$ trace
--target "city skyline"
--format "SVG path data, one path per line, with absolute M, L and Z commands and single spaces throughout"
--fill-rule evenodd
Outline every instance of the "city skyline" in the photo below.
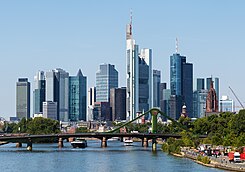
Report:
M 219 1 L 214 2 L 210 1 L 200 2 L 191 1 L 185 2 L 163 2 L 159 1 L 140 3 L 128 1 L 118 2 L 109 1 L 105 2 L 85 2 L 73 1 L 73 3 L 55 1 L 49 2 L 15 1 L 13 2 L 0 2 L 0 17 L 2 24 L 0 31 L 0 56 L 2 60 L 0 67 L 0 75 L 6 81 L 1 86 L 1 106 L 0 116 L 7 118 L 15 115 L 15 85 L 17 78 L 25 77 L 32 83 L 31 92 L 33 91 L 34 75 L 39 70 L 46 71 L 57 68 L 61 68 L 67 71 L 72 75 L 76 74 L 77 70 L 81 69 L 84 75 L 88 77 L 88 88 L 95 85 L 95 75 L 98 65 L 104 63 L 114 64 L 119 72 L 119 87 L 126 86 L 125 33 L 126 25 L 129 21 L 130 7 L 133 11 L 133 35 L 139 45 L 152 48 L 153 52 L 153 69 L 161 71 L 162 82 L 167 82 L 169 87 L 169 56 L 175 52 L 175 38 L 179 37 L 179 50 L 181 54 L 188 57 L 188 61 L 194 64 L 194 87 L 196 78 L 205 78 L 212 75 L 220 78 L 220 96 L 227 95 L 237 103 L 228 86 L 232 87 L 240 99 L 244 104 L 245 96 L 239 78 L 242 78 L 242 53 L 244 37 L 243 33 L 245 26 L 241 21 L 245 16 L 242 8 L 245 2 L 239 1 L 235 3 Z

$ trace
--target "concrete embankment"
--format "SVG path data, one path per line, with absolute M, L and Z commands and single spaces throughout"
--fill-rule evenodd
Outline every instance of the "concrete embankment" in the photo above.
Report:
M 183 157 L 191 159 L 195 162 L 201 165 L 212 168 L 217 168 L 229 171 L 234 171 L 245 172 L 245 166 L 241 164 L 237 163 L 238 164 L 234 163 L 231 163 L 226 161 L 226 163 L 222 162 L 224 163 L 218 162 L 216 159 L 216 161 L 212 159 L 211 160 L 210 164 L 204 164 L 204 163 L 197 160 L 197 156 L 200 154 L 193 152 L 181 152 L 181 156 L 180 154 L 177 154 L 171 153 L 172 155 L 183 158 L 185 158 Z
M 9 143 L 7 142 L 0 142 L 0 145 L 3 145 Z

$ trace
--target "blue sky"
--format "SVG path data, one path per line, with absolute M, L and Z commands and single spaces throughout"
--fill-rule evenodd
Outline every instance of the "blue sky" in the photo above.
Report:
M 114 64 L 119 72 L 119 86 L 125 86 L 126 80 L 125 33 L 126 25 L 129 21 L 130 8 L 133 12 L 133 36 L 140 48 L 153 48 L 153 68 L 162 71 L 162 82 L 169 82 L 169 56 L 175 52 L 175 37 L 179 38 L 179 52 L 187 57 L 187 61 L 194 64 L 194 80 L 198 77 L 208 77 L 212 75 L 220 78 L 220 95 L 227 95 L 235 99 L 228 87 L 231 86 L 243 103 L 245 99 L 245 92 L 243 86 L 244 49 L 245 31 L 245 1 L 208 0 L 204 1 L 195 0 L 177 1 L 171 0 L 167 1 L 157 0 L 151 1 L 129 0 L 119 1 L 107 0 L 103 1 L 95 0 L 86 1 L 44 0 L 40 1 L 24 0 L 11 0 L 7 1 L 0 1 L 0 70 L 1 84 L 0 115 L 8 119 L 9 116 L 15 116 L 15 87 L 18 77 L 28 77 L 33 84 L 33 77 L 38 70 L 46 71 L 59 67 L 64 69 L 72 75 L 76 74 L 79 68 L 87 76 L 88 87 L 95 86 L 95 73 L 101 63 L 109 63 Z

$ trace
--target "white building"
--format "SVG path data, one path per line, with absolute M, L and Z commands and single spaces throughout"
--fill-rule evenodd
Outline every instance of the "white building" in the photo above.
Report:
M 235 111 L 234 106 L 234 101 L 229 99 L 229 97 L 227 96 L 222 96 L 221 100 L 220 101 L 220 112 L 234 112 Z
M 48 118 L 52 119 L 57 120 L 57 102 L 47 101 L 45 102 L 43 102 L 43 116 L 44 118 Z
M 131 20 L 129 24 L 127 25 L 126 30 L 126 55 L 127 67 L 126 69 L 127 73 L 126 77 L 127 81 L 127 92 L 126 90 L 127 98 L 126 102 L 127 114 L 127 120 L 131 120 L 135 118 L 137 114 L 135 113 L 149 110 L 152 106 L 152 98 L 151 100 L 152 94 L 152 50 L 150 49 L 142 49 L 140 53 L 139 52 L 139 47 L 135 42 L 132 35 L 132 17 L 131 15 Z

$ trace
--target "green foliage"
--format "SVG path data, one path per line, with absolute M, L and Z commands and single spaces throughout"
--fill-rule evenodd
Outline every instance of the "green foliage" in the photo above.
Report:
M 210 164 L 211 160 L 206 156 L 204 156 L 198 155 L 197 160 L 205 164 Z
M 79 127 L 81 128 L 76 128 L 76 131 L 74 132 L 79 133 L 86 133 L 90 131 L 85 127 Z
M 60 133 L 59 124 L 59 122 L 48 118 L 37 117 L 33 119 L 28 119 L 22 118 L 22 120 L 17 124 L 8 124 L 7 131 L 7 132 L 14 133 L 26 133 L 35 135 L 40 134 L 53 134 Z
M 168 137 L 166 144 L 165 142 L 162 146 L 162 150 L 165 152 L 171 153 L 175 153 L 180 154 L 181 150 L 181 146 L 185 145 L 184 144 L 182 140 L 181 139 L 169 138 Z
M 228 112 L 222 113 L 218 115 L 213 115 L 206 117 L 197 119 L 193 122 L 188 118 L 180 117 L 177 123 L 171 123 L 167 125 L 159 125 L 158 132 L 161 133 L 177 133 L 182 135 L 183 146 L 192 147 L 192 146 L 197 147 L 200 143 L 218 145 L 231 146 L 235 146 L 237 147 L 245 145 L 245 110 L 241 110 L 238 114 Z M 208 137 L 204 139 L 199 139 L 198 135 L 207 135 Z M 179 125 L 185 126 L 188 130 L 183 130 L 183 128 Z M 171 147 L 165 145 L 168 149 Z
M 213 115 L 211 116 L 198 119 L 193 123 L 193 133 L 196 134 L 208 134 L 208 138 L 202 140 L 202 143 L 218 145 L 231 146 L 243 146 L 245 143 L 245 137 L 244 133 L 245 129 L 245 110 L 241 110 L 238 114 L 234 114 L 229 112 L 222 113 L 218 115 Z
M 194 141 L 194 137 L 191 133 L 186 131 L 183 131 L 181 132 L 183 145 L 181 146 L 190 147 L 194 147 L 195 146 Z
M 2 130 L 6 133 L 12 133 L 14 129 L 15 127 L 16 129 L 17 124 L 15 123 L 9 123 L 5 122 L 4 125 L 4 129 Z

